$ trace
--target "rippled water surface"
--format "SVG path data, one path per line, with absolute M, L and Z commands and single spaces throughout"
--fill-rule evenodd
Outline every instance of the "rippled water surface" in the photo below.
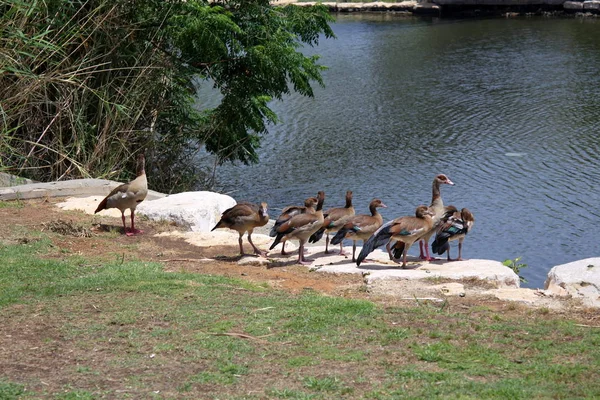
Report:
M 465 241 L 463 257 L 502 260 L 519 256 L 530 266 L 521 272 L 530 282 L 524 286 L 542 287 L 548 270 L 555 265 L 587 257 L 600 256 L 600 155 L 600 21 L 592 20 L 536 18 L 444 21 L 428 21 L 381 15 L 343 15 L 333 26 L 337 40 L 323 40 L 317 48 L 305 51 L 322 55 L 322 63 L 330 68 L 324 74 L 326 88 L 317 87 L 314 99 L 293 95 L 273 105 L 281 120 L 264 138 L 258 166 L 226 165 L 219 172 L 220 185 L 238 200 L 267 201 L 275 218 L 282 207 L 301 202 L 321 189 L 328 195 L 324 207 L 342 206 L 345 190 L 353 190 L 357 213 L 366 213 L 369 200 L 379 196 L 389 207 L 383 210 L 385 220 L 413 213 L 417 204 L 431 202 L 431 182 L 436 173 L 446 173 L 457 185 L 441 187 L 444 203 L 469 208 L 475 215 L 476 225 Z M 412 247 L 411 254 L 418 254 L 418 247 Z

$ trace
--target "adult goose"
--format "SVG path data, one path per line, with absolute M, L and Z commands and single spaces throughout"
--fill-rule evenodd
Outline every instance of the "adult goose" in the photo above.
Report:
M 146 198 L 148 191 L 147 179 L 145 171 L 145 158 L 143 154 L 139 154 L 137 160 L 137 177 L 129 183 L 122 184 L 113 189 L 99 204 L 95 212 L 96 213 L 106 209 L 115 208 L 121 210 L 124 233 L 128 236 L 133 236 L 144 232 L 135 228 L 135 210 L 138 204 Z M 128 209 L 130 210 L 131 228 L 127 229 L 124 212 Z
M 430 238 L 436 231 L 436 229 L 445 211 L 444 204 L 441 196 L 440 185 L 447 184 L 452 186 L 455 184 L 444 174 L 439 174 L 434 179 L 432 185 L 432 197 L 430 207 L 434 214 L 433 217 L 433 227 L 424 235 L 423 235 L 419 243 L 420 251 L 420 258 L 427 261 L 432 260 L 428 247 Z
M 314 214 L 305 213 L 296 215 L 280 225 L 276 230 L 277 234 L 274 241 L 270 247 L 270 251 L 283 240 L 287 240 L 294 239 L 299 241 L 299 249 L 298 264 L 308 264 L 312 261 L 304 257 L 304 246 L 306 242 L 312 234 L 322 227 L 324 219 L 322 210 L 325 197 L 324 191 L 320 191 L 317 196 L 318 201 Z
M 306 213 L 311 214 L 315 213 L 315 208 L 318 202 L 317 197 L 311 197 L 306 199 L 303 206 L 289 206 L 283 209 L 280 215 L 279 215 L 270 231 L 269 236 L 273 237 L 277 237 L 277 229 L 284 223 L 293 217 L 293 216 Z M 285 252 L 285 246 L 286 240 L 282 240 L 282 246 L 281 255 L 286 255 L 289 254 Z
M 468 232 L 472 230 L 475 220 L 474 215 L 466 208 L 462 208 L 459 212 L 454 206 L 453 209 L 449 209 L 444 216 L 441 223 L 436 232 L 436 236 L 432 244 L 432 251 L 440 255 L 447 251 L 447 261 L 462 261 L 462 245 Z M 458 258 L 454 259 L 450 259 L 450 241 L 458 240 Z
M 352 204 L 352 199 L 353 195 L 352 191 L 347 191 L 345 199 L 346 202 L 344 207 L 334 208 L 329 209 L 324 212 L 324 219 L 323 226 L 314 233 L 309 239 L 309 243 L 316 243 L 321 239 L 324 232 L 326 235 L 325 254 L 329 253 L 328 247 L 330 239 L 329 238 L 329 234 L 338 231 L 351 217 L 355 215 L 355 210 Z M 344 255 L 343 245 L 340 241 L 340 250 L 339 255 Z
M 332 246 L 340 243 L 345 239 L 350 239 L 353 241 L 352 260 L 355 263 L 356 242 L 361 239 L 364 243 L 376 230 L 380 228 L 383 223 L 383 218 L 377 209 L 388 207 L 379 199 L 373 199 L 369 204 L 370 215 L 365 214 L 352 216 L 337 232 L 331 241 Z
M 407 252 L 411 245 L 431 229 L 433 225 L 433 213 L 426 205 L 421 205 L 416 208 L 415 216 L 406 216 L 395 219 L 382 225 L 365 243 L 356 261 L 356 265 L 360 266 L 361 262 L 376 248 L 393 240 L 395 240 L 403 245 L 395 247 L 402 251 L 403 257 L 402 267 L 406 268 L 406 258 Z
M 239 245 L 240 255 L 244 255 L 242 236 L 247 232 L 247 238 L 254 251 L 254 254 L 265 256 L 266 252 L 257 248 L 252 241 L 251 236 L 255 228 L 266 225 L 269 219 L 267 203 L 263 202 L 259 205 L 243 202 L 245 203 L 239 203 L 223 212 L 220 220 L 210 231 L 221 228 L 228 228 L 237 231 L 239 235 L 238 241 Z

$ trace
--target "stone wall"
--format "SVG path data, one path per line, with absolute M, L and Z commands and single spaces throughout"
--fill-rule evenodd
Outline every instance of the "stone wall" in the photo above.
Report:
M 390 3 L 386 2 L 302 2 L 295 0 L 276 0 L 271 3 L 280 6 L 292 4 L 300 6 L 309 6 L 317 4 L 321 4 L 329 8 L 331 12 L 343 13 L 348 12 L 392 12 L 414 14 L 422 14 L 441 15 L 461 13 L 474 14 L 482 13 L 502 15 L 516 13 L 529 13 L 554 12 L 572 14 L 577 13 L 591 15 L 600 15 L 600 0 L 575 1 L 555 0 L 442 0 L 418 1 L 414 0 Z

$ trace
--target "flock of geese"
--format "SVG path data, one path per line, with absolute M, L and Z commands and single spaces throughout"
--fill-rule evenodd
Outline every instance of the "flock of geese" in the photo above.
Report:
M 458 209 L 453 206 L 444 206 L 439 186 L 444 184 L 455 185 L 445 174 L 438 174 L 433 180 L 431 205 L 418 205 L 413 216 L 403 216 L 385 223 L 378 209 L 387 207 L 381 200 L 375 197 L 369 204 L 370 214 L 356 214 L 352 202 L 352 192 L 347 190 L 344 207 L 322 210 L 326 194 L 320 190 L 316 197 L 310 197 L 305 200 L 303 206 L 291 206 L 284 208 L 270 231 L 270 236 L 274 238 L 269 250 L 282 243 L 281 255 L 287 255 L 284 244 L 289 240 L 299 241 L 298 264 L 310 264 L 313 260 L 307 259 L 304 254 L 305 243 L 317 243 L 325 234 L 325 253 L 330 253 L 329 244 L 340 245 L 339 254 L 344 256 L 343 239 L 353 240 L 352 259 L 359 266 L 373 250 L 384 245 L 391 260 L 398 262 L 402 258 L 402 267 L 406 268 L 407 252 L 414 243 L 419 241 L 420 249 L 420 258 L 428 261 L 433 260 L 429 251 L 429 240 L 435 234 L 431 247 L 434 254 L 442 255 L 446 251 L 448 261 L 453 261 L 450 257 L 450 241 L 458 240 L 458 256 L 455 260 L 462 260 L 462 244 L 467 233 L 473 228 L 474 216 L 467 208 Z M 116 208 L 120 210 L 125 234 L 131 236 L 143 232 L 135 228 L 135 209 L 145 198 L 148 192 L 144 154 L 139 154 L 137 161 L 137 177 L 131 182 L 120 185 L 111 191 L 99 204 L 95 213 L 105 209 Z M 242 236 L 246 233 L 248 241 L 257 255 L 266 256 L 267 252 L 255 247 L 251 237 L 254 229 L 266 225 L 270 219 L 266 202 L 258 204 L 241 202 L 223 212 L 220 221 L 211 229 L 226 228 L 237 231 L 240 254 L 244 255 Z M 124 212 L 129 208 L 131 212 L 131 228 L 127 228 Z M 356 258 L 356 243 L 360 239 L 364 245 Z
M 310 197 L 306 199 L 303 206 L 290 206 L 283 209 L 270 232 L 270 236 L 274 238 L 269 250 L 282 243 L 281 255 L 286 255 L 285 242 L 289 240 L 299 241 L 298 264 L 309 264 L 313 261 L 306 258 L 304 254 L 305 243 L 317 243 L 325 233 L 325 253 L 329 253 L 329 244 L 340 245 L 339 255 L 344 255 L 343 239 L 353 240 L 352 260 L 359 266 L 373 250 L 385 244 L 390 259 L 398 263 L 401 258 L 403 268 L 407 267 L 407 252 L 414 243 L 420 241 L 420 258 L 429 261 L 433 259 L 429 251 L 429 239 L 436 234 L 431 246 L 434 253 L 440 255 L 446 252 L 448 261 L 453 261 L 450 257 L 450 241 L 458 240 L 458 256 L 455 260 L 462 260 L 462 244 L 467 233 L 473 228 L 474 216 L 467 208 L 458 209 L 453 206 L 444 206 L 440 191 L 441 184 L 455 185 L 445 174 L 439 174 L 434 178 L 432 186 L 432 200 L 430 206 L 418 205 L 414 216 L 404 216 L 385 223 L 377 208 L 387 207 L 380 199 L 376 198 L 371 201 L 369 207 L 370 214 L 356 214 L 352 202 L 352 191 L 346 192 L 346 206 L 322 210 L 326 194 L 320 190 L 316 197 Z M 212 230 L 220 228 L 228 228 L 238 232 L 240 252 L 244 256 L 242 237 L 246 233 L 249 242 L 256 254 L 265 256 L 266 252 L 259 249 L 253 244 L 251 237 L 254 229 L 265 225 L 269 220 L 267 204 L 263 202 L 258 205 L 244 202 L 236 205 L 223 212 L 220 220 Z M 360 253 L 356 257 L 356 243 L 359 239 L 364 242 Z

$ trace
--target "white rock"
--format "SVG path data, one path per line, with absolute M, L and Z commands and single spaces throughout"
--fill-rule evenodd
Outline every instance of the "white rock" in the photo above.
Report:
M 564 9 L 569 10 L 579 10 L 579 11 L 583 10 L 584 6 L 583 7 L 583 2 L 577 1 L 565 1 L 563 4 Z
M 56 206 L 64 210 L 78 210 L 84 212 L 84 213 L 93 215 L 98 205 L 106 195 L 91 195 L 93 196 L 81 197 L 68 197 L 62 202 L 56 204 Z M 99 212 L 99 215 L 103 215 L 117 217 L 121 218 L 121 213 L 116 207 Z M 125 215 L 129 217 L 130 211 L 126 209 Z
M 222 212 L 236 204 L 236 202 L 232 197 L 217 193 L 206 191 L 198 191 L 196 192 L 185 192 L 168 196 L 157 200 L 141 203 L 137 208 L 137 212 L 146 216 L 151 219 L 156 221 L 165 220 L 173 222 L 179 226 L 195 232 L 207 232 L 211 230 L 220 219 Z
M 177 231 L 169 232 L 163 232 L 155 235 L 159 237 L 169 237 L 182 238 L 189 244 L 200 247 L 207 247 L 223 245 L 229 245 L 238 247 L 238 240 L 239 236 L 237 232 L 229 229 L 219 229 L 212 232 L 181 232 Z M 254 244 L 260 249 L 266 251 L 274 239 L 266 235 L 253 233 L 252 238 Z M 243 235 L 243 244 L 245 251 L 249 253 L 253 250 L 247 240 L 247 234 Z M 294 248 L 293 244 L 287 244 L 286 249 L 292 251 Z
M 583 2 L 583 9 L 586 10 L 592 10 L 596 11 L 600 10 L 600 1 L 596 0 L 589 0 Z
M 556 266 L 551 269 L 545 282 L 545 289 L 557 295 L 564 295 L 565 292 L 575 298 L 580 298 L 585 305 L 596 307 L 600 307 L 600 257 L 596 257 L 576 261 Z
M 320 272 L 343 273 L 355 273 L 365 275 L 367 284 L 372 284 L 379 280 L 419 280 L 441 278 L 459 281 L 473 279 L 487 280 L 499 287 L 509 287 L 518 288 L 520 284 L 519 275 L 498 261 L 476 259 L 452 262 L 441 260 L 430 262 L 419 260 L 414 257 L 408 257 L 408 269 L 402 269 L 399 264 L 390 261 L 387 253 L 378 249 L 369 254 L 368 261 L 364 261 L 359 268 L 351 260 L 351 247 L 345 247 L 344 250 L 348 258 L 337 255 L 338 247 L 333 248 L 334 253 L 327 255 L 323 253 L 324 247 L 308 247 L 314 254 L 316 261 L 310 266 Z M 361 248 L 357 248 L 357 255 Z

